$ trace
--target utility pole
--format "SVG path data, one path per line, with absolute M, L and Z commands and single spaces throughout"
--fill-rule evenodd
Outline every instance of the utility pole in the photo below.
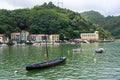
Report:
M 63 7 L 63 2 L 58 2 L 58 7 L 64 8 Z

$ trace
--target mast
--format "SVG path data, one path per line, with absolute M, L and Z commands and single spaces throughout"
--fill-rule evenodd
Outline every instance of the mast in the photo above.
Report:
M 49 58 L 48 52 L 47 41 L 48 37 L 47 39 L 47 35 L 45 35 L 45 37 L 46 49 L 47 58 Z
M 63 56 L 63 44 L 61 42 L 61 48 L 62 58 Z
M 48 51 L 47 40 L 48 42 L 48 37 L 49 31 L 48 33 L 48 28 L 46 26 L 45 36 L 45 40 L 46 48 L 47 60 L 49 59 Z

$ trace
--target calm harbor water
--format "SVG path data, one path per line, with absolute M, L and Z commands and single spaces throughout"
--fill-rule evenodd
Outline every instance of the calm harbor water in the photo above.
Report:
M 62 56 L 62 55 L 67 57 L 67 59 L 65 63 L 52 67 L 45 69 L 39 70 L 27 71 L 25 70 L 25 66 L 32 63 L 38 63 L 36 62 L 46 61 L 48 58 L 46 58 L 45 46 L 44 45 L 40 46 L 12 46 L 0 47 L 0 80 L 16 80 L 20 79 L 25 80 L 120 80 L 120 44 L 118 41 L 117 43 L 113 42 L 111 43 L 101 43 L 83 44 L 73 44 L 55 45 L 48 45 L 49 56 L 49 59 L 52 59 L 57 58 Z M 100 47 L 104 48 L 105 52 L 101 54 L 96 54 L 95 51 L 98 48 L 102 48 Z M 18 73 L 14 73 L 17 69 Z M 79 51 L 72 51 L 74 50 L 78 49 L 77 50 Z

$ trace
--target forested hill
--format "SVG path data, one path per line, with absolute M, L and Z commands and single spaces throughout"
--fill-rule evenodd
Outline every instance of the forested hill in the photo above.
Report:
M 98 12 L 94 11 L 89 11 L 81 13 L 81 16 L 89 20 L 94 23 L 98 24 L 106 30 L 107 30 L 111 33 L 112 37 L 120 39 L 120 16 L 109 16 L 105 17 Z
M 0 34 L 7 34 L 9 37 L 11 32 L 20 32 L 22 30 L 26 30 L 30 32 L 32 34 L 60 34 L 60 38 L 64 37 L 63 36 L 63 35 L 70 39 L 71 38 L 78 38 L 80 37 L 80 33 L 89 32 L 99 31 L 101 39 L 108 38 L 109 34 L 110 33 L 106 31 L 98 25 L 94 24 L 91 22 L 83 18 L 82 18 L 80 14 L 67 9 L 63 9 L 56 6 L 51 2 L 47 3 L 49 4 L 45 3 L 42 5 L 37 5 L 30 9 L 26 8 L 26 9 L 6 10 L 2 9 L 1 11 L 0 9 Z
M 98 12 L 94 11 L 85 11 L 87 12 L 80 13 L 82 17 L 83 17 L 89 20 L 94 23 L 98 24 L 103 25 L 105 21 L 105 17 Z

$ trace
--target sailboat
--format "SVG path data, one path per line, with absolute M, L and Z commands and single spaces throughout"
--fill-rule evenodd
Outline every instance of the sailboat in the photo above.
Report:
M 66 57 L 61 57 L 59 58 L 58 58 L 50 60 L 44 62 L 40 62 L 33 64 L 28 65 L 26 66 L 26 70 L 31 71 L 29 70 L 41 69 L 46 68 L 57 65 L 65 61 L 66 59 Z M 48 58 L 48 53 L 47 44 L 47 40 L 46 43 L 46 50 L 47 56 Z

